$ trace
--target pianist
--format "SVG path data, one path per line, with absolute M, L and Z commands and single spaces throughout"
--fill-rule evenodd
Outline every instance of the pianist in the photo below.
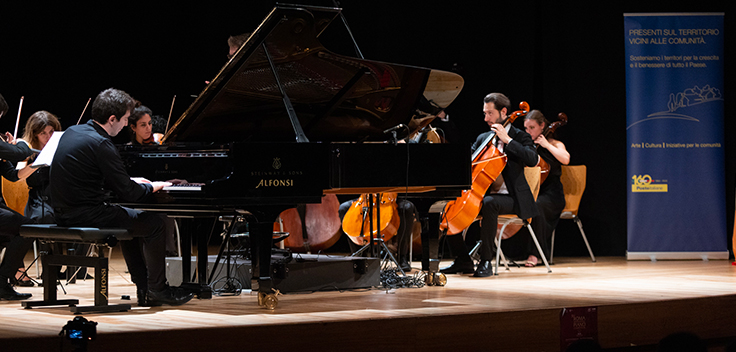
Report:
M 136 239 L 121 242 L 124 257 L 133 282 L 137 285 L 138 305 L 155 306 L 164 304 L 179 305 L 186 303 L 192 298 L 192 294 L 178 288 L 170 287 L 166 283 L 165 266 L 164 223 L 158 214 L 134 210 L 106 202 L 105 188 L 112 190 L 118 198 L 128 201 L 138 201 L 170 184 L 166 182 L 149 182 L 137 183 L 130 178 L 111 139 L 127 126 L 128 117 L 138 103 L 125 92 L 111 88 L 99 93 L 91 108 L 92 119 L 85 124 L 73 126 L 66 130 L 59 142 L 51 167 L 49 187 L 57 224 L 61 226 L 79 226 L 127 229 Z

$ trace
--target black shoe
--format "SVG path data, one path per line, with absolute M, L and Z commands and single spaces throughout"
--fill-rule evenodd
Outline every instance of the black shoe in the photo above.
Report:
M 473 275 L 473 277 L 488 277 L 493 275 L 493 268 L 491 264 L 491 261 L 487 260 L 482 260 L 478 265 Z
M 14 286 L 19 287 L 34 287 L 35 285 L 33 281 L 29 278 L 26 276 L 22 276 L 20 280 L 14 277 L 10 279 L 10 283 Z
M 12 277 L 11 276 L 10 281 L 11 285 L 18 287 L 31 287 L 35 286 L 34 282 L 28 275 L 23 269 L 23 271 L 19 269 L 17 272 L 21 274 L 20 278 Z
M 440 273 L 447 274 L 456 274 L 460 273 L 464 274 L 473 273 L 474 271 L 474 267 L 472 262 L 459 262 L 456 260 L 449 266 L 440 269 Z
M 6 284 L 0 288 L 0 300 L 23 300 L 31 298 L 33 294 L 25 293 L 18 293 L 10 284 Z
M 154 303 L 149 301 L 148 296 L 147 294 L 148 290 L 144 288 L 142 289 L 138 288 L 140 289 L 137 289 L 137 305 L 141 307 L 147 307 L 160 306 L 163 304 L 159 303 Z
M 407 259 L 408 258 L 400 258 L 399 261 L 399 267 L 405 272 L 411 271 L 412 269 L 412 268 Z
M 190 301 L 193 297 L 193 293 L 177 287 L 172 287 L 166 286 L 163 290 L 159 291 L 147 290 L 147 303 L 151 305 L 159 305 L 166 304 L 174 306 L 182 305 Z

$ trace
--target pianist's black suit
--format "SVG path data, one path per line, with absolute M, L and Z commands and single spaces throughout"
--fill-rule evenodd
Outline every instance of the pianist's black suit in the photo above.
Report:
M 165 262 L 164 223 L 158 214 L 135 210 L 107 203 L 107 196 L 104 188 L 111 189 L 119 198 L 134 201 L 140 201 L 152 193 L 152 186 L 148 184 L 139 184 L 131 180 L 125 169 L 120 157 L 107 132 L 91 119 L 86 124 L 73 126 L 66 130 L 60 141 L 51 166 L 49 188 L 57 224 L 61 226 L 73 226 L 125 228 L 134 236 L 142 238 L 129 241 L 121 241 L 121 246 L 132 280 L 143 293 L 147 289 L 159 291 L 166 287 Z

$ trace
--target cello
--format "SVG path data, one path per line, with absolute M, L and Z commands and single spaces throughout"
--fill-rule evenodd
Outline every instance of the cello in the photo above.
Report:
M 483 142 L 473 155 L 471 160 L 472 170 L 472 185 L 470 190 L 465 190 L 462 195 L 455 200 L 448 202 L 445 206 L 440 225 L 441 230 L 446 231 L 448 235 L 454 235 L 460 233 L 474 222 L 480 211 L 480 207 L 488 187 L 498 178 L 506 164 L 507 156 L 499 151 L 495 146 L 496 134 L 492 132 Z M 505 127 L 519 117 L 525 116 L 529 110 L 529 104 L 522 101 L 519 105 L 520 109 L 510 114 L 502 125 Z
M 375 195 L 367 194 L 362 194 L 351 206 L 344 216 L 342 224 L 342 228 L 352 242 L 361 246 L 369 243 L 369 239 L 372 237 L 376 238 L 381 237 L 386 242 L 396 235 L 401 221 L 398 213 L 397 202 L 398 193 L 388 192 Z M 378 217 L 379 213 L 382 214 L 379 221 Z M 372 213 L 372 219 L 368 217 Z M 374 224 L 374 226 L 369 226 L 369 224 Z

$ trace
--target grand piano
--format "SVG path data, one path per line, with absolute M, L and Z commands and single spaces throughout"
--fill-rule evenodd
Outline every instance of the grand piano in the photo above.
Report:
M 454 73 L 343 56 L 327 51 L 319 37 L 340 13 L 340 8 L 278 5 L 266 17 L 239 50 L 166 133 L 160 146 L 121 146 L 120 152 L 130 175 L 146 177 L 153 180 L 186 179 L 189 187 L 159 192 L 144 204 L 124 204 L 140 209 L 178 214 L 247 214 L 255 281 L 251 287 L 259 292 L 259 304 L 274 300 L 270 271 L 273 223 L 283 210 L 305 203 L 318 203 L 326 193 L 349 194 L 399 192 L 419 201 L 422 214 L 429 213 L 430 204 L 443 199 L 453 199 L 471 186 L 470 147 L 463 144 L 416 144 L 395 142 L 431 120 L 432 110 L 421 106 L 445 107 L 456 97 L 463 85 L 463 79 Z M 437 273 L 436 257 L 439 218 L 437 214 L 426 242 L 423 270 Z M 206 241 L 201 239 L 198 262 L 200 284 L 206 282 Z M 188 261 L 183 261 L 184 279 L 189 277 Z

